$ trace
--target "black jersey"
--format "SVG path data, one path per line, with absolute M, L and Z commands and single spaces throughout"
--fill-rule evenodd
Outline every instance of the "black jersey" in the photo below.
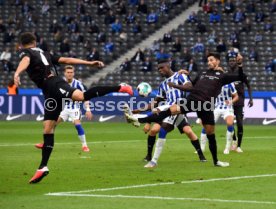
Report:
M 243 75 L 242 68 L 240 68 L 239 71 L 239 75 L 235 75 L 222 72 L 224 71 L 212 70 L 207 70 L 203 71 L 197 76 L 193 82 L 194 87 L 193 88 L 193 89 L 188 97 L 193 100 L 198 101 L 211 101 L 211 97 L 215 98 L 220 94 L 222 86 L 229 83 L 240 80 L 243 80 Z
M 244 106 L 245 95 L 244 94 L 245 92 L 244 87 L 244 83 L 240 81 L 235 81 L 234 83 L 239 97 L 238 101 L 233 104 L 235 106 Z
M 30 63 L 26 71 L 28 74 L 30 78 L 39 88 L 43 88 L 43 84 L 50 74 L 57 76 L 58 74 L 55 68 L 55 64 L 56 66 L 60 57 L 58 56 L 54 56 L 47 52 L 45 52 L 39 48 L 27 48 L 29 49 L 24 49 L 19 52 L 19 56 L 21 61 L 23 57 L 28 56 L 30 59 Z

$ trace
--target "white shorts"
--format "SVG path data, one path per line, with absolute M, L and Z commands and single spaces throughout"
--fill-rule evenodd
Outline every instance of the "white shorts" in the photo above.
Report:
M 187 121 L 187 117 L 186 119 L 185 115 L 181 114 L 177 115 L 172 115 L 164 119 L 162 122 L 172 125 L 176 127 L 185 119 L 185 121 Z M 172 106 L 170 105 L 161 105 L 163 106 L 158 106 L 157 109 L 160 109 L 158 110 L 163 111 L 168 109 Z
M 61 112 L 59 117 L 61 117 L 63 121 L 70 121 L 74 122 L 76 120 L 80 120 L 81 118 L 81 113 L 80 109 L 66 109 L 66 108 Z
M 220 117 L 224 119 L 224 120 L 229 116 L 234 116 L 234 110 L 232 109 L 215 109 L 214 112 L 214 119 L 216 123 Z

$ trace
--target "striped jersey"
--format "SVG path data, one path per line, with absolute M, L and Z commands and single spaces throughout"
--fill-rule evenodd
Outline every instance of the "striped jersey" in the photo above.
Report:
M 227 84 L 222 87 L 221 92 L 217 97 L 215 107 L 217 109 L 232 109 L 233 107 L 233 105 L 230 105 L 230 106 L 225 103 L 225 101 L 232 101 L 232 95 L 236 93 L 237 93 L 237 91 L 235 87 L 234 83 L 229 83 L 231 84 Z
M 174 88 L 168 86 L 168 82 L 170 82 L 174 83 L 178 85 L 183 85 L 190 81 L 187 75 L 181 74 L 179 75 L 176 71 L 171 77 L 167 78 L 160 84 L 157 95 L 156 96 L 161 98 L 166 99 L 166 103 L 167 105 L 171 105 L 177 103 L 177 101 L 181 100 L 186 97 L 186 93 L 185 92 L 178 89 Z
M 80 90 L 83 92 L 87 91 L 86 90 L 84 86 L 81 81 L 77 80 L 78 79 L 73 79 L 71 83 L 67 83 L 72 87 Z M 71 101 L 67 101 L 66 100 L 64 109 L 72 109 L 70 110 L 76 109 L 80 109 L 80 103 L 82 102 L 74 101 L 74 103 L 71 99 Z

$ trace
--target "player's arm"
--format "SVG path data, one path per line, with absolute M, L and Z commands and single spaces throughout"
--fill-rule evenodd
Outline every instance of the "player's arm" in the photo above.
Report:
M 86 112 L 85 111 L 85 115 L 88 120 L 92 120 L 93 116 L 93 115 L 90 108 L 90 102 L 89 101 L 85 101 L 84 103 Z
M 189 92 L 193 90 L 193 86 L 191 82 L 187 82 L 183 85 L 176 84 L 172 82 L 169 82 L 168 85 L 173 88 L 176 88 L 182 91 L 186 91 Z
M 252 107 L 253 106 L 253 102 L 252 91 L 250 83 L 248 79 L 247 80 L 247 76 L 244 81 L 245 85 L 247 86 L 249 97 L 250 98 L 248 104 L 249 107 Z
M 66 57 L 61 57 L 58 59 L 58 63 L 65 64 L 73 64 L 71 65 L 77 64 L 88 65 L 98 67 L 104 67 L 104 63 L 100 61 L 88 61 L 76 58 Z
M 157 107 L 160 102 L 163 101 L 164 101 L 164 99 L 160 97 L 155 97 L 154 101 L 151 103 L 150 103 L 146 106 L 140 109 L 136 109 L 132 111 L 132 113 L 137 114 L 142 113 L 140 112 L 144 112 L 150 110 L 151 110 L 156 107 Z
M 16 86 L 19 86 L 21 84 L 20 81 L 20 74 L 25 71 L 28 67 L 30 63 L 30 58 L 28 56 L 24 56 L 26 57 L 23 57 L 19 64 L 15 73 L 14 74 L 14 82 Z

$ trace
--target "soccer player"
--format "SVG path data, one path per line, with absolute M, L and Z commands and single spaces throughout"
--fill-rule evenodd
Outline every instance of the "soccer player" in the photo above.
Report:
M 226 139 L 226 145 L 224 150 L 224 154 L 229 154 L 233 136 L 234 132 L 234 115 L 233 104 L 238 101 L 239 98 L 237 92 L 233 83 L 229 83 L 231 84 L 224 85 L 221 90 L 221 92 L 218 96 L 216 100 L 215 108 L 214 113 L 215 124 L 221 116 L 225 121 L 227 126 Z M 204 152 L 207 139 L 206 132 L 204 128 L 203 129 L 201 135 L 201 148 Z
M 160 121 L 169 116 L 181 113 L 185 114 L 192 111 L 196 112 L 198 116 L 201 120 L 205 130 L 206 130 L 207 136 L 209 143 L 209 148 L 211 152 L 213 158 L 213 162 L 215 166 L 221 167 L 225 167 L 229 166 L 229 162 L 222 162 L 218 160 L 217 155 L 217 147 L 215 135 L 215 125 L 213 109 L 214 103 L 215 98 L 219 95 L 222 86 L 233 82 L 239 80 L 244 80 L 245 75 L 243 74 L 242 63 L 242 56 L 240 55 L 237 56 L 238 70 L 238 75 L 234 75 L 225 73 L 221 70 L 220 63 L 220 55 L 217 53 L 209 53 L 207 57 L 208 61 L 208 70 L 204 70 L 197 76 L 193 82 L 193 86 L 185 87 L 171 83 L 169 86 L 180 89 L 184 91 L 188 91 L 192 92 L 189 94 L 185 103 L 180 105 L 173 104 L 168 110 L 160 112 L 161 113 L 151 115 L 145 118 L 136 118 L 130 115 L 127 115 L 127 119 L 132 122 L 137 124 L 142 123 L 146 123 Z
M 65 104 L 63 111 L 61 112 L 56 124 L 57 125 L 62 122 L 66 121 L 70 118 L 75 126 L 76 130 L 77 130 L 78 136 L 82 144 L 82 149 L 85 153 L 90 151 L 86 141 L 86 138 L 84 130 L 81 124 L 81 115 L 82 117 L 80 102 L 66 101 Z M 64 79 L 68 82 L 71 87 L 76 88 L 84 92 L 86 91 L 84 86 L 81 81 L 78 80 L 74 78 L 75 73 L 75 69 L 74 66 L 70 65 L 66 65 L 64 68 Z M 89 101 L 85 101 L 84 103 L 86 112 L 85 111 L 86 119 L 91 120 L 93 116 L 89 106 Z M 44 143 L 40 143 L 35 145 L 37 148 L 42 149 Z
M 153 126 L 154 131 L 149 135 L 148 140 L 151 144 L 148 144 L 148 155 L 151 156 L 152 149 L 154 145 L 153 137 L 159 132 L 159 137 L 156 143 L 155 151 L 153 157 L 149 163 L 144 166 L 147 168 L 151 168 L 155 167 L 163 149 L 164 145 L 166 141 L 166 137 L 167 133 L 172 131 L 177 126 L 181 134 L 184 133 L 187 135 L 198 154 L 199 158 L 201 162 L 205 162 L 206 160 L 200 148 L 199 140 L 192 130 L 190 126 L 187 121 L 186 117 L 182 113 L 174 116 L 170 116 L 166 118 L 160 123 L 155 123 Z M 184 74 L 180 74 L 176 73 L 171 70 L 169 61 L 165 59 L 166 60 L 159 60 L 158 65 L 158 70 L 161 76 L 166 78 L 160 85 L 157 95 L 155 99 L 156 103 L 165 100 L 165 104 L 158 107 L 154 110 L 157 112 L 167 109 L 173 104 L 175 104 L 179 102 L 185 98 L 185 92 L 176 88 L 170 87 L 168 83 L 172 83 L 183 86 L 191 86 L 191 83 L 188 77 Z M 150 104 L 143 110 L 145 111 L 152 109 L 152 105 Z M 140 113 L 142 110 L 134 110 L 133 113 Z M 127 114 L 130 112 L 126 109 L 125 113 Z
M 54 127 L 62 109 L 62 103 L 64 99 L 70 98 L 75 101 L 87 101 L 92 98 L 102 96 L 108 93 L 115 92 L 124 92 L 132 95 L 133 93 L 132 88 L 127 85 L 94 87 L 89 89 L 85 92 L 72 87 L 63 79 L 59 77 L 55 65 L 62 64 L 80 64 L 92 66 L 103 67 L 103 63 L 99 61 L 87 61 L 75 58 L 55 56 L 36 47 L 36 37 L 31 32 L 26 32 L 21 34 L 20 38 L 21 50 L 19 53 L 20 61 L 14 76 L 14 82 L 17 86 L 20 85 L 20 74 L 25 71 L 26 71 L 30 78 L 37 86 L 37 87 L 42 89 L 45 100 L 44 105 L 44 120 L 43 124 L 44 128 L 43 133 L 44 145 L 42 149 L 42 159 L 38 169 L 28 183 L 36 183 L 42 180 L 50 172 L 47 166 L 54 144 Z
M 251 90 L 250 81 L 249 81 L 246 76 L 243 82 L 237 81 L 234 82 L 239 98 L 237 102 L 234 103 L 234 114 L 236 119 L 237 127 L 237 131 L 238 143 L 237 141 L 235 132 L 234 130 L 233 139 L 233 144 L 231 149 L 234 150 L 239 153 L 242 153 L 243 151 L 241 148 L 242 138 L 243 140 L 243 118 L 244 98 L 245 100 L 244 92 L 245 92 L 244 88 L 244 84 L 247 86 L 249 97 L 250 98 L 248 104 L 249 107 L 252 107 L 253 105 L 252 91 Z M 237 58 L 238 54 L 234 52 L 231 52 L 227 55 L 228 59 L 228 63 L 230 70 L 232 73 L 237 71 L 238 67 L 238 65 L 236 61 L 236 56 Z

